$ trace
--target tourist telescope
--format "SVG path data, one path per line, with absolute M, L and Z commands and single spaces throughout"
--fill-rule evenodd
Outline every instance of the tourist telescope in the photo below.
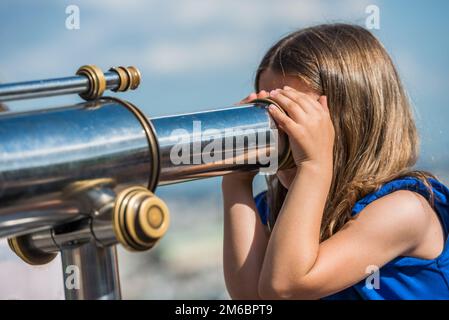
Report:
M 7 238 L 11 248 L 24 262 L 34 265 L 47 264 L 61 251 L 63 268 L 74 265 L 79 268 L 79 290 L 65 289 L 66 299 L 121 299 L 117 264 L 116 243 L 132 251 L 150 250 L 164 235 L 169 225 L 170 217 L 166 204 L 155 195 L 157 186 L 222 175 L 238 171 L 285 168 L 293 165 L 287 137 L 278 131 L 275 123 L 267 112 L 268 100 L 257 100 L 245 105 L 194 113 L 153 118 L 148 114 L 144 114 L 139 107 L 149 110 L 166 107 L 149 101 L 147 106 L 138 106 L 115 97 L 104 97 L 107 90 L 117 93 L 137 89 L 141 79 L 140 73 L 136 67 L 116 67 L 104 72 L 94 65 L 80 67 L 75 76 L 0 85 L 0 102 L 72 94 L 79 94 L 85 101 L 72 105 L 21 112 L 0 112 L 0 238 Z

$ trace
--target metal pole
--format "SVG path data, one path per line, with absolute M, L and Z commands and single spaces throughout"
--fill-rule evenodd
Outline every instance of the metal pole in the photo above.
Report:
M 95 242 L 90 242 L 77 247 L 64 249 L 61 252 L 64 279 L 65 299 L 70 300 L 117 300 L 121 299 L 121 291 L 120 287 L 116 246 L 101 247 L 97 246 Z
M 59 95 L 76 94 L 82 93 L 88 90 L 90 86 L 90 83 L 88 78 L 84 76 L 73 76 L 69 77 L 57 78 L 51 79 L 30 81 L 4 84 L 0 85 L 0 101 L 9 101 L 21 99 L 27 99 Z M 120 83 L 120 79 L 118 74 L 114 72 L 107 72 L 104 74 L 106 81 L 106 89 L 116 89 Z
M 115 67 L 104 73 L 98 67 L 91 65 L 86 65 L 77 70 L 77 75 L 68 77 L 49 79 L 29 81 L 13 83 L 0 84 L 0 102 L 9 101 L 70 94 L 79 94 L 84 100 L 93 100 L 99 98 L 105 90 L 121 91 L 134 90 L 139 86 L 141 78 L 139 70 L 133 66 L 125 67 Z
M 0 208 L 0 237 L 6 237 L 12 234 L 17 236 L 37 231 L 79 219 L 82 213 L 80 210 L 80 205 L 74 201 L 63 200 L 59 199 L 52 200 L 47 200 L 19 203 L 17 206 L 11 207 Z

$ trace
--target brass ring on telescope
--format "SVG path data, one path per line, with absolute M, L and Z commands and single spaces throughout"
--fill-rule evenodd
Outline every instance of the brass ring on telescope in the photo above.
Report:
M 133 241 L 139 245 L 146 247 L 151 247 L 153 242 L 150 238 L 139 235 L 137 230 L 138 228 L 138 218 L 140 215 L 140 207 L 144 199 L 149 197 L 148 192 L 145 192 L 134 194 L 128 203 L 125 214 L 125 221 L 126 229 Z M 143 238 L 147 238 L 149 239 L 141 239 Z M 149 241 L 143 241 L 147 240 Z
M 292 153 L 288 140 L 287 138 L 288 148 L 286 155 L 282 158 L 280 162 L 279 167 L 280 170 L 293 168 L 295 165 Z M 286 114 L 285 110 L 276 102 L 268 98 L 260 98 L 251 101 L 248 103 L 257 103 L 272 104 L 276 106 L 279 110 L 285 114 Z
M 20 237 L 9 238 L 8 243 L 11 250 L 21 259 L 28 264 L 33 265 L 43 265 L 48 263 L 52 261 L 57 255 L 57 253 L 48 253 L 35 248 L 32 248 L 27 240 L 27 236 L 18 236 Z
M 141 124 L 146 134 L 152 159 L 150 164 L 151 166 L 150 171 L 150 175 L 147 189 L 153 191 L 155 190 L 159 179 L 160 171 L 160 160 L 159 147 L 158 142 L 155 135 L 155 131 L 153 126 L 143 113 L 134 105 L 129 102 L 113 97 L 105 97 L 105 99 L 109 99 L 118 102 L 124 106 L 133 113 Z
M 126 91 L 130 89 L 133 81 L 132 76 L 133 78 L 133 75 L 129 69 L 128 71 L 128 68 L 122 66 L 118 67 L 121 68 L 127 75 L 128 80 L 129 80 L 126 87 L 124 91 Z
M 135 90 L 140 85 L 141 77 L 140 71 L 135 67 L 133 66 L 128 66 L 127 69 L 130 73 L 132 76 L 131 75 L 130 88 L 131 90 Z
M 121 68 L 119 67 L 113 67 L 108 70 L 111 71 L 112 71 L 118 74 L 119 78 L 119 84 L 117 88 L 113 89 L 112 90 L 112 91 L 117 92 L 123 92 L 128 85 L 129 81 L 127 73 Z
M 120 82 L 118 87 L 112 90 L 112 91 L 117 92 L 117 91 L 120 92 L 127 91 L 130 86 L 131 80 L 129 77 L 128 72 L 126 72 L 126 68 L 122 67 L 118 66 L 120 67 L 114 67 L 109 69 L 109 71 L 113 71 L 117 73 L 119 77 Z
M 145 187 L 135 186 L 134 187 L 130 187 L 121 191 L 117 196 L 115 202 L 113 218 L 113 229 L 118 241 L 124 246 L 128 249 L 132 251 L 137 251 L 134 248 L 132 243 L 126 233 L 124 229 L 124 210 L 128 201 L 128 197 L 134 193 L 140 191 L 146 191 Z
M 117 92 L 121 92 L 129 90 L 133 90 L 137 89 L 140 84 L 141 80 L 141 73 L 136 67 L 132 66 L 125 67 L 121 66 L 117 66 L 119 67 L 114 67 L 109 69 L 109 71 L 112 71 L 118 74 L 119 78 L 119 86 L 111 91 Z
M 124 224 L 123 219 L 122 209 L 124 202 L 125 197 L 129 195 L 129 193 L 135 192 L 134 188 L 144 188 L 142 187 L 134 187 L 122 191 L 118 196 L 115 202 L 113 220 L 113 229 L 118 241 L 126 248 L 131 251 L 135 251 L 135 249 L 130 245 L 130 241 L 122 228 Z
M 82 99 L 89 100 L 93 100 L 98 98 L 102 96 L 106 88 L 106 80 L 104 74 L 101 69 L 96 66 L 92 65 L 86 65 L 81 67 L 80 67 L 76 73 L 78 75 L 82 75 L 87 77 L 89 81 L 89 89 L 85 92 L 79 94 Z
M 126 241 L 127 241 L 128 247 L 132 248 L 133 251 L 143 251 L 147 249 L 145 245 L 138 241 L 131 231 L 131 227 L 128 223 L 128 217 L 137 215 L 133 207 L 134 203 L 131 201 L 137 197 L 142 196 L 142 194 L 148 190 L 144 190 L 140 190 L 132 191 L 125 197 L 123 202 L 120 204 L 119 215 L 119 221 L 121 230 Z

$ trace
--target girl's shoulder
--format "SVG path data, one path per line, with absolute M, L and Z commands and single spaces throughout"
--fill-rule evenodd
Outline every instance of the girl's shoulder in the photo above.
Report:
M 442 183 L 435 179 L 428 179 L 428 183 L 413 177 L 407 177 L 388 182 L 376 191 L 359 200 L 353 208 L 353 215 L 358 224 L 379 230 L 378 236 L 389 237 L 391 241 L 404 242 L 408 245 L 414 243 L 411 254 L 415 256 L 437 256 L 444 246 L 445 240 L 449 232 L 449 189 Z M 442 247 L 437 243 L 442 242 Z
M 416 193 L 420 195 L 428 201 L 433 206 L 449 207 L 449 190 L 443 183 L 436 179 L 432 178 L 427 179 L 427 184 L 422 180 L 415 177 L 403 177 L 388 182 L 383 185 L 377 190 L 365 196 L 357 201 L 352 210 L 352 214 L 356 215 L 362 211 L 366 206 L 379 199 L 392 194 L 395 193 L 394 198 L 401 200 L 406 197 L 411 197 Z M 409 192 L 397 192 L 399 191 L 411 191 Z
M 364 225 L 370 228 L 379 230 L 380 235 L 391 233 L 393 238 L 398 237 L 398 239 L 419 239 L 425 234 L 435 214 L 429 204 L 424 197 L 417 193 L 409 190 L 402 189 L 395 190 L 387 194 L 372 201 L 359 211 L 359 214 L 354 216 L 354 221 L 358 221 L 358 224 Z

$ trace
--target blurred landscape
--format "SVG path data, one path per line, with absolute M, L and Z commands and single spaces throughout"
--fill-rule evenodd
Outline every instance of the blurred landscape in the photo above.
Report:
M 449 180 L 449 64 L 449 19 L 449 2 L 445 0 L 419 1 L 312 0 L 204 1 L 195 0 L 107 1 L 45 1 L 5 0 L 0 2 L 0 82 L 12 82 L 73 75 L 80 65 L 95 64 L 104 69 L 119 65 L 135 65 L 141 70 L 143 77 L 141 86 L 137 91 L 119 95 L 139 106 L 149 117 L 219 108 L 231 105 L 253 90 L 253 78 L 259 61 L 269 47 L 282 36 L 299 28 L 319 23 L 348 22 L 365 26 L 367 5 L 377 5 L 380 13 L 380 29 L 371 30 L 384 44 L 396 63 L 414 107 L 422 142 L 418 167 L 433 172 L 447 184 Z M 170 207 L 172 224 L 168 233 L 153 250 L 143 253 L 130 253 L 119 247 L 119 263 L 123 299 L 227 299 L 222 270 L 222 204 L 219 178 L 159 187 L 157 193 Z M 28 267 L 9 251 L 4 241 L 0 240 L 0 299 L 63 299 L 62 270 L 59 259 L 46 266 Z M 8 105 L 14 112 L 81 102 L 78 96 L 69 96 L 17 102 Z M 80 10 L 80 30 L 68 30 L 65 26 L 67 5 L 77 5 Z M 255 193 L 264 189 L 264 177 L 256 177 Z

